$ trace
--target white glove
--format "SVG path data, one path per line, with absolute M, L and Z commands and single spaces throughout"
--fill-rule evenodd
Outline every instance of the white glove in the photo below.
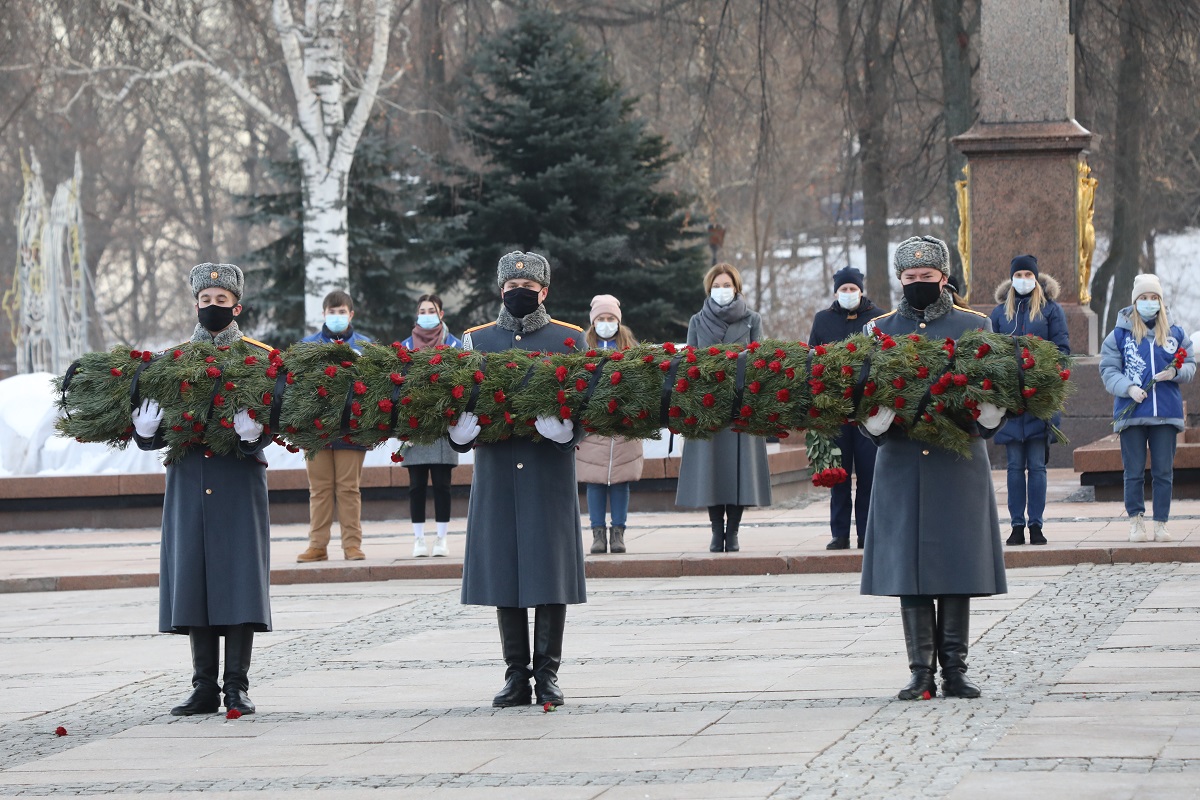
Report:
M 1147 392 L 1143 389 L 1137 386 L 1131 386 L 1128 390 L 1128 396 L 1136 403 L 1141 403 L 1148 397 Z
M 574 426 L 572 420 L 563 420 L 556 417 L 538 417 L 535 423 L 535 427 L 538 433 L 548 440 L 563 444 L 570 442 L 573 437 L 573 430 Z
M 877 407 L 877 411 L 873 416 L 869 416 L 862 424 L 868 433 L 874 436 L 881 436 L 891 427 L 896 415 L 895 411 L 892 408 L 882 407 Z
M 136 432 L 139 437 L 148 439 L 154 437 L 160 425 L 163 415 L 163 411 L 157 402 L 152 399 L 145 399 L 140 406 L 132 412 L 132 421 Z
M 248 410 L 242 409 L 237 411 L 233 419 L 233 425 L 235 431 L 244 442 L 251 443 L 257 441 L 262 435 L 264 429 L 263 425 L 250 417 Z
M 1171 381 L 1176 377 L 1177 373 L 1176 369 L 1172 365 L 1154 375 L 1154 381 L 1159 382 Z
M 481 431 L 481 427 L 478 423 L 478 416 L 473 413 L 463 412 L 459 416 L 455 424 L 449 428 L 448 435 L 452 442 L 459 445 L 465 445 L 475 440 Z
M 978 405 L 978 409 L 980 413 L 977 419 L 978 424 L 983 427 L 989 429 L 994 429 L 1000 426 L 1003 421 L 1005 411 L 994 404 L 983 402 Z

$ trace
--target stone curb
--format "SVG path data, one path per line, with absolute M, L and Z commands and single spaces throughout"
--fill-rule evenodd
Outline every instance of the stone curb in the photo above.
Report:
M 797 555 L 718 554 L 673 556 L 631 555 L 586 557 L 586 573 L 589 578 L 657 578 L 835 573 L 852 573 L 861 571 L 861 551 Z M 1069 566 L 1087 563 L 1103 565 L 1137 563 L 1200 563 L 1200 546 L 1153 544 L 1127 547 L 1059 548 L 1030 547 L 1004 549 L 1006 568 Z M 272 569 L 271 584 L 278 585 L 368 582 L 417 579 L 461 579 L 462 559 L 439 559 L 395 562 L 388 564 L 318 565 Z M 157 572 L 0 579 L 0 593 L 67 591 L 147 587 L 158 586 Z

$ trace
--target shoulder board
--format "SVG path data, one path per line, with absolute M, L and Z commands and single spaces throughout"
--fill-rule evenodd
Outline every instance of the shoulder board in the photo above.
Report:
M 962 307 L 954 304 L 953 308 L 957 310 L 972 314 L 979 317 L 988 318 L 988 315 L 974 310 L 970 308 Z
M 870 319 L 863 325 L 867 325 L 878 322 L 897 313 L 897 310 L 893 310 Z
M 581 333 L 584 332 L 582 328 L 576 325 L 562 321 L 551 318 L 551 322 L 561 326 L 566 327 Z
M 468 329 L 463 332 L 464 336 L 478 330 L 492 326 L 497 325 L 496 321 L 491 321 L 491 322 L 475 326 Z
M 242 341 L 248 344 L 267 350 L 268 352 L 274 349 L 269 345 L 249 337 L 243 336 Z

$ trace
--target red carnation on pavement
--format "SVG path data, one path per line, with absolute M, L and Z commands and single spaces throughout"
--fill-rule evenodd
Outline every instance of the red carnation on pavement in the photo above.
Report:
M 543 703 L 543 712 L 546 713 L 554 712 L 557 707 L 554 703 L 550 702 Z
M 62 726 L 57 726 L 54 732 L 57 737 L 63 737 L 68 735 L 66 728 Z
M 229 709 L 226 715 L 226 719 L 231 720 L 237 720 L 242 716 L 242 712 L 237 709 Z

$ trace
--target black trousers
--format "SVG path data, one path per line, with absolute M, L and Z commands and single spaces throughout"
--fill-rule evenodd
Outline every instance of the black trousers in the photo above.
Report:
M 426 519 L 425 509 L 427 480 L 432 479 L 435 513 L 435 521 L 440 522 L 449 522 L 451 515 L 451 465 L 439 464 L 435 465 L 415 465 L 407 467 L 410 473 L 409 492 L 411 522 L 424 523 Z

